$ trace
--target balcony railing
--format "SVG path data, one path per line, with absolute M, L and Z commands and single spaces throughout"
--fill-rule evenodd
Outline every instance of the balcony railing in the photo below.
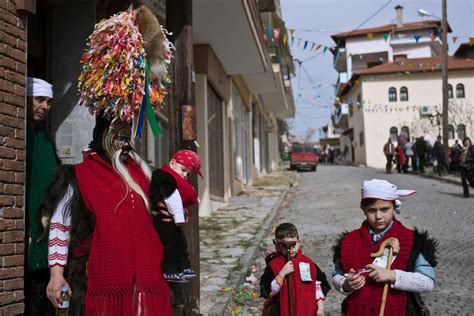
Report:
M 262 46 L 265 46 L 264 35 L 262 24 L 260 17 L 258 4 L 256 0 L 246 0 L 247 3 L 250 10 L 252 19 L 254 23 L 258 37 Z

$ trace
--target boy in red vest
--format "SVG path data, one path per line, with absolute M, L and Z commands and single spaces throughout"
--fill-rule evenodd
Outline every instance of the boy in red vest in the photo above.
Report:
M 374 179 L 363 182 L 362 191 L 361 207 L 366 218 L 359 229 L 343 234 L 334 248 L 334 257 L 335 269 L 332 280 L 336 290 L 347 296 L 342 305 L 342 312 L 346 315 L 378 315 L 380 308 L 384 285 L 389 282 L 388 292 L 385 308 L 385 316 L 394 315 L 419 314 L 426 309 L 417 293 L 433 291 L 435 279 L 436 251 L 437 241 L 429 237 L 427 232 L 419 232 L 416 228 L 412 230 L 405 227 L 395 217 L 395 212 L 399 213 L 401 204 L 398 198 L 415 194 L 413 190 L 398 190 L 396 186 L 385 180 Z M 400 244 L 400 251 L 393 257 L 390 271 L 385 268 L 388 257 L 388 248 L 382 257 L 374 259 L 369 254 L 377 252 L 382 242 L 391 237 L 398 239 Z
M 196 173 L 202 177 L 200 170 L 201 166 L 200 157 L 194 152 L 190 150 L 179 150 L 172 157 L 168 164 L 163 165 L 161 169 L 156 169 L 153 173 L 150 185 L 150 198 L 154 212 L 158 214 L 155 218 L 154 223 L 164 247 L 164 255 L 162 265 L 165 280 L 169 282 L 189 282 L 190 279 L 196 276 L 196 273 L 191 269 L 186 240 L 180 226 L 186 223 L 190 219 L 187 215 L 190 206 L 195 205 L 199 202 L 196 190 L 187 180 L 191 174 Z M 166 216 L 160 213 L 160 204 L 163 200 L 166 205 L 166 209 L 173 215 L 173 222 L 166 222 Z
M 291 274 L 293 307 L 294 315 L 305 316 L 324 315 L 324 303 L 325 295 L 329 292 L 330 288 L 325 275 L 313 261 L 304 255 L 300 248 L 301 246 L 297 229 L 292 223 L 283 223 L 276 228 L 274 241 L 277 251 L 266 258 L 267 265 L 260 281 L 261 293 L 262 297 L 267 298 L 265 310 L 268 314 L 273 316 L 282 315 L 289 315 L 289 309 L 291 302 L 289 302 L 287 275 Z M 289 250 L 291 260 L 287 261 L 287 249 L 281 245 L 281 241 L 294 244 Z

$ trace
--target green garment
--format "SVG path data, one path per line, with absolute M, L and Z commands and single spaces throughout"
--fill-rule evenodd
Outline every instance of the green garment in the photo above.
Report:
M 47 238 L 41 242 L 37 242 L 39 235 L 37 223 L 36 219 L 39 206 L 44 196 L 48 186 L 53 178 L 57 164 L 57 161 L 54 147 L 46 132 L 43 124 L 39 124 L 34 127 L 27 123 L 26 156 L 26 199 L 25 203 L 26 211 L 26 223 L 30 242 L 28 250 L 27 265 L 27 269 L 31 271 L 46 268 L 48 268 L 48 242 Z

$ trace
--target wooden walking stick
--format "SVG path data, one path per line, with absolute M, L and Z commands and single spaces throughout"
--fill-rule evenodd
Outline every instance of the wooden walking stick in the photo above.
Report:
M 276 239 L 273 241 L 277 248 L 281 251 L 283 247 L 285 250 L 287 262 L 291 260 L 290 249 L 294 247 L 296 245 L 296 241 L 285 241 L 280 239 Z M 293 296 L 292 291 L 292 278 L 291 273 L 287 274 L 285 278 L 286 278 L 288 286 L 288 294 L 289 310 L 289 314 L 290 316 L 294 316 Z
M 371 257 L 379 257 L 383 256 L 385 248 L 389 247 L 389 254 L 386 269 L 390 270 L 392 261 L 393 254 L 397 255 L 400 249 L 400 244 L 398 238 L 390 237 L 381 243 L 379 250 L 375 253 L 371 253 Z M 383 316 L 387 297 L 388 293 L 388 289 L 389 281 L 384 286 L 380 309 L 379 316 Z

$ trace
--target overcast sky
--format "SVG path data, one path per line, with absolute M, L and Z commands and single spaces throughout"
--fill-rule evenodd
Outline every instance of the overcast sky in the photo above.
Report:
M 418 16 L 417 12 L 420 7 L 436 16 L 441 17 L 441 0 L 296 0 L 281 0 L 282 13 L 288 29 L 296 29 L 294 37 L 304 39 L 298 49 L 296 39 L 291 47 L 293 57 L 302 61 L 302 69 L 298 72 L 298 64 L 295 62 L 296 76 L 292 81 L 296 105 L 295 119 L 289 120 L 292 135 L 300 136 L 309 128 L 319 129 L 330 120 L 331 107 L 333 102 L 334 90 L 333 84 L 337 82 L 337 73 L 333 67 L 333 55 L 328 51 L 322 54 L 322 48 L 316 52 L 309 52 L 310 44 L 305 51 L 303 47 L 304 40 L 327 46 L 335 46 L 330 36 L 335 33 L 349 31 L 354 29 L 386 4 L 389 3 L 383 10 L 360 28 L 374 27 L 394 22 L 396 14 L 394 7 L 399 4 L 404 7 L 404 22 L 412 22 L 427 19 Z M 474 37 L 474 0 L 448 0 L 448 21 L 453 31 L 448 37 L 449 53 L 453 53 L 461 43 L 469 41 L 469 37 Z M 459 37 L 454 45 L 452 39 L 453 35 Z M 317 131 L 314 138 L 319 139 L 319 131 Z

